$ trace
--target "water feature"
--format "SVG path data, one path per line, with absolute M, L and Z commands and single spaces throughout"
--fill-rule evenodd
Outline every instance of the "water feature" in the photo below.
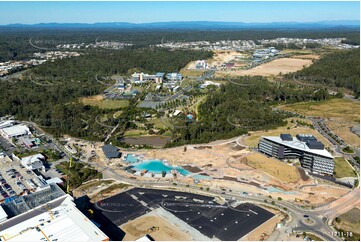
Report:
M 205 175 L 196 174 L 191 176 L 191 177 L 195 179 L 202 180 L 211 180 L 212 178 L 212 177 Z
M 274 192 L 286 194 L 298 194 L 295 192 L 290 191 L 286 191 L 270 186 L 272 187 L 267 188 L 267 191 L 271 193 Z
M 135 155 L 129 154 L 125 157 L 125 160 L 123 160 L 127 163 L 136 163 L 140 160 L 134 156 Z
M 163 162 L 160 160 L 148 160 L 134 165 L 133 169 L 140 171 L 147 170 L 151 173 L 155 173 L 159 174 L 163 172 L 164 171 L 168 173 L 170 173 L 171 170 L 175 170 L 179 172 L 181 175 L 186 176 L 192 173 L 188 171 L 181 167 L 168 165 Z

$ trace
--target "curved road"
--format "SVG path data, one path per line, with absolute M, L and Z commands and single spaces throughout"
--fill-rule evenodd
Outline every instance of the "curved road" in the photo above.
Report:
M 219 196 L 229 200 L 237 200 L 266 205 L 271 206 L 270 199 L 269 197 L 261 196 L 252 196 L 242 195 L 240 191 L 233 190 L 226 193 L 221 188 L 211 188 L 211 191 L 207 192 L 192 184 L 178 183 L 174 186 L 171 182 L 155 181 L 139 181 L 127 178 L 121 175 L 109 167 L 105 167 L 95 164 L 99 169 L 103 170 L 104 178 L 111 178 L 140 187 L 153 188 L 159 188 L 164 189 L 169 188 L 180 191 L 194 193 L 205 193 L 211 196 Z M 330 241 L 341 240 L 340 238 L 336 236 L 334 231 L 327 224 L 329 218 L 321 216 L 324 212 L 323 209 L 315 210 L 309 210 L 296 206 L 289 202 L 285 201 L 275 201 L 275 207 L 285 212 L 284 207 L 289 216 L 292 217 L 292 221 L 286 224 L 283 230 L 294 231 L 306 231 L 311 232 L 316 235 Z M 314 223 L 309 225 L 304 222 L 304 215 L 308 215 L 309 217 Z M 268 199 L 268 203 L 265 203 L 264 199 Z

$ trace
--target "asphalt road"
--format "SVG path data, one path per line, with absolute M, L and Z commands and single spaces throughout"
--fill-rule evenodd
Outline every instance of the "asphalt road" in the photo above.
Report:
M 208 71 L 207 71 L 202 75 L 196 78 L 196 81 L 203 81 L 207 79 L 209 79 L 214 75 L 215 71 L 216 70 L 210 70 Z
M 316 131 L 317 131 L 332 143 L 335 147 L 336 152 L 342 154 L 343 154 L 344 157 L 351 162 L 352 166 L 354 167 L 358 174 L 360 173 L 360 169 L 359 165 L 355 160 L 353 157 L 353 154 L 349 154 L 342 151 L 343 148 L 347 146 L 348 145 L 341 145 L 335 140 L 325 132 L 322 129 L 319 124 L 320 121 L 324 126 L 326 126 L 323 119 L 316 119 L 313 117 L 306 117 L 313 122 L 313 125 Z M 355 155 L 359 156 L 359 152 L 360 152 L 358 148 L 356 148 L 355 151 Z M 338 137 L 336 134 L 335 135 Z
M 200 193 L 222 197 L 226 199 L 243 201 L 271 206 L 271 199 L 264 196 L 250 196 L 242 195 L 240 191 L 234 190 L 225 192 L 219 188 L 211 188 L 210 192 L 203 191 L 197 186 L 190 184 L 177 183 L 177 185 L 173 185 L 169 182 L 141 181 L 141 182 L 123 177 L 108 166 L 104 167 L 96 164 L 97 168 L 102 170 L 105 178 L 113 178 L 123 182 L 131 184 L 138 187 L 144 187 L 165 189 L 170 187 L 174 190 L 200 194 Z M 276 207 L 281 210 L 288 213 L 291 218 L 292 216 L 292 221 L 284 226 L 282 230 L 295 231 L 306 231 L 311 232 L 329 241 L 342 240 L 336 236 L 334 231 L 328 225 L 328 219 L 322 216 L 322 211 L 308 210 L 294 205 L 286 201 L 275 201 Z M 308 215 L 310 220 L 314 222 L 311 225 L 304 222 L 304 215 Z M 263 201 L 267 199 L 267 204 Z M 287 211 L 283 210 L 287 207 Z

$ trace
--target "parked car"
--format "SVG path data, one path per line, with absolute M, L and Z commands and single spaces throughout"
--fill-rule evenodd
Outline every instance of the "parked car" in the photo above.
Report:
M 4 186 L 5 190 L 9 191 L 10 190 L 12 189 L 10 185 L 6 184 Z

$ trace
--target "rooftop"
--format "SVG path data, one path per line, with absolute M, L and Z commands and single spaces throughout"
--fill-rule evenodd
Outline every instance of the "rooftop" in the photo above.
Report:
M 29 134 L 30 132 L 29 128 L 27 126 L 23 125 L 14 125 L 16 126 L 12 126 L 5 128 L 3 128 L 2 131 L 9 136 L 15 136 L 25 134 Z
M 22 163 L 29 164 L 35 163 L 39 161 L 40 160 L 45 160 L 45 158 L 42 154 L 38 153 L 40 154 L 37 154 L 29 156 L 24 157 L 21 159 Z
M 0 223 L 6 220 L 8 216 L 2 207 L 0 205 Z
M 292 136 L 289 134 L 281 134 L 280 137 L 283 141 L 292 141 Z
M 62 195 L 64 196 L 51 201 L 45 209 L 41 207 L 33 209 L 25 213 L 8 220 L 0 224 L 1 228 L 0 236 L 1 240 L 12 241 L 29 241 L 30 237 L 32 241 L 52 241 L 56 240 L 61 241 L 102 241 L 110 239 L 83 214 L 78 210 L 69 195 Z
M 264 136 L 263 138 L 283 145 L 288 147 L 300 150 L 317 155 L 318 155 L 329 158 L 333 158 L 333 156 L 325 149 L 312 149 L 304 142 L 299 141 L 297 138 L 293 137 L 291 141 L 284 140 L 279 136 Z
M 159 72 L 158 73 L 157 72 L 155 76 L 158 77 L 162 77 L 166 74 L 165 73 Z
M 102 149 L 104 153 L 107 158 L 120 158 L 118 157 L 122 154 L 117 150 L 119 150 L 118 148 L 110 144 L 109 144 L 102 146 Z
M 0 122 L 0 129 L 12 126 L 14 123 L 15 125 L 15 121 L 11 120 L 5 120 L 7 121 Z
M 43 187 L 43 189 L 37 192 L 29 194 L 30 195 L 18 197 L 12 200 L 1 205 L 10 218 L 25 213 L 30 210 L 42 205 L 46 204 L 51 201 L 66 194 L 55 184 L 50 184 L 50 185 Z

